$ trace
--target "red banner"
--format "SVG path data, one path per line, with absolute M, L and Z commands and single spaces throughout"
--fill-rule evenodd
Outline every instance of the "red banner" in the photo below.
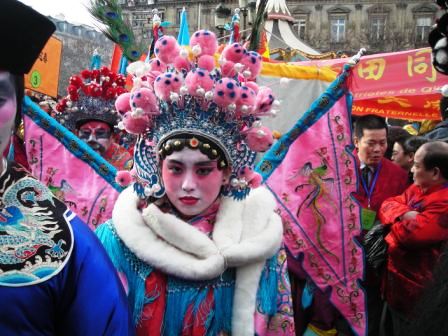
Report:
M 352 113 L 356 115 L 374 114 L 390 118 L 412 120 L 441 120 L 439 109 L 440 90 L 443 85 L 448 84 L 448 78 L 436 72 L 431 62 L 431 48 L 420 49 L 401 52 L 371 55 L 362 57 L 353 74 L 350 89 L 354 98 Z M 339 72 L 348 59 L 342 59 L 302 62 L 296 64 L 322 67 L 326 66 L 335 71 Z

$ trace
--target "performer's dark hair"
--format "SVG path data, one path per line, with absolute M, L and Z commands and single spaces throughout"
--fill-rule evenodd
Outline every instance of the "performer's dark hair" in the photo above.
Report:
M 386 129 L 386 132 L 388 132 L 388 127 L 384 118 L 374 115 L 366 115 L 358 118 L 355 123 L 354 130 L 354 134 L 359 140 L 364 134 L 364 130 L 375 130 Z
M 425 155 L 423 159 L 423 163 L 426 170 L 432 169 L 436 167 L 439 169 L 443 178 L 448 179 L 448 144 L 441 141 L 433 141 L 425 144 L 424 147 L 425 151 Z

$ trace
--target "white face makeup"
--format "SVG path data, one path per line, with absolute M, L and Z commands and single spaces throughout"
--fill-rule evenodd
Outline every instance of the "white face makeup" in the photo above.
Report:
M 78 137 L 85 142 L 91 146 L 94 150 L 100 154 L 104 154 L 112 143 L 112 135 L 110 127 L 107 123 L 93 120 L 85 123 L 79 128 L 78 133 Z
M 225 173 L 217 168 L 217 160 L 211 160 L 205 155 L 198 150 L 193 150 L 185 147 L 183 150 L 174 152 L 166 157 L 162 164 L 162 178 L 166 190 L 166 194 L 172 205 L 185 217 L 192 217 L 201 214 L 212 205 L 218 196 L 225 179 Z
M 12 79 L 10 73 L 4 71 L 0 71 L 0 153 L 3 154 L 5 150 L 9 143 L 11 136 L 11 132 L 13 128 L 16 114 L 17 112 L 17 106 L 16 95 Z

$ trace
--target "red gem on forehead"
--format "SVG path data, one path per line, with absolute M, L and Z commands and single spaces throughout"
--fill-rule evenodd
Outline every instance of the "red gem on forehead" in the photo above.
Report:
M 193 139 L 190 139 L 190 146 L 194 148 L 195 148 L 199 145 L 199 141 L 195 138 L 191 138 Z

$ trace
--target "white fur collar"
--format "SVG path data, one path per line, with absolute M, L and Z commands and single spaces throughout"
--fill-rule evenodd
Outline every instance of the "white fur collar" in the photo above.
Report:
M 232 329 L 234 335 L 253 335 L 253 316 L 258 283 L 265 261 L 277 252 L 281 244 L 283 232 L 280 219 L 274 212 L 276 204 L 270 192 L 263 188 L 254 189 L 244 201 L 235 201 L 229 198 L 222 199 L 213 230 L 212 239 L 195 228 L 171 214 L 162 213 L 155 204 L 149 206 L 141 212 L 137 209 L 138 197 L 130 186 L 121 193 L 115 205 L 112 218 L 118 235 L 129 249 L 139 258 L 165 273 L 191 280 L 205 280 L 215 278 L 223 273 L 226 267 L 237 267 Z

